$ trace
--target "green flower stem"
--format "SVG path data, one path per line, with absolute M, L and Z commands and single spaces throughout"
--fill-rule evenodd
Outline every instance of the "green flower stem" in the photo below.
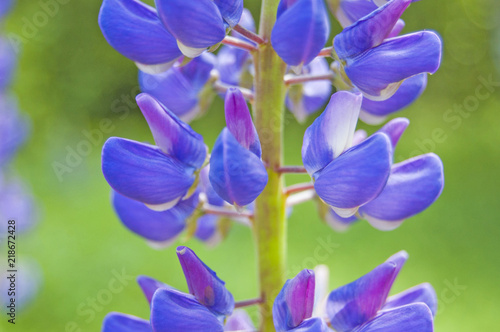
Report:
M 274 51 L 270 43 L 271 31 L 276 19 L 278 0 L 262 0 L 260 28 L 259 35 L 267 42 L 260 45 L 258 51 L 254 52 L 255 74 L 255 93 L 253 105 L 255 122 L 262 146 L 262 158 L 267 168 L 269 177 L 267 186 L 256 201 L 254 215 L 254 234 L 257 250 L 261 302 L 260 307 L 261 321 L 260 332 L 275 331 L 272 316 L 272 306 L 275 298 L 285 281 L 286 233 L 285 198 L 283 191 L 283 180 L 281 175 L 278 171 L 282 165 L 283 157 L 283 134 L 284 104 L 286 89 L 283 79 L 286 68 L 285 64 Z

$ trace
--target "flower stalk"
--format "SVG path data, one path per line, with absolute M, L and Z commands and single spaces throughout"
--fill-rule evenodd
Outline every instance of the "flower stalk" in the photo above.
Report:
M 284 104 L 286 89 L 283 79 L 287 67 L 273 49 L 270 43 L 264 43 L 259 46 L 259 51 L 254 53 L 255 73 L 255 96 L 253 107 L 256 127 L 261 139 L 262 151 L 262 159 L 266 166 L 269 178 L 265 189 L 255 202 L 254 221 L 254 234 L 257 250 L 260 292 L 260 297 L 264 300 L 260 304 L 261 325 L 259 331 L 266 332 L 275 330 L 272 316 L 272 308 L 275 297 L 279 292 L 285 280 L 286 239 L 285 197 L 283 193 L 283 180 L 279 170 L 283 160 L 283 152 Z M 270 40 L 271 33 L 276 17 L 279 0 L 263 0 L 261 10 L 260 31 L 259 35 L 265 40 Z

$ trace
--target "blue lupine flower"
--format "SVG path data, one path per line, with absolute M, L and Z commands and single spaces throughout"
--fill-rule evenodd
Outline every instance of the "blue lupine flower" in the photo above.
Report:
M 16 220 L 16 233 L 23 233 L 33 228 L 36 224 L 38 220 L 38 212 L 34 197 L 28 187 L 20 179 L 14 178 L 4 179 L 2 178 L 3 174 L 0 173 L 0 216 L 1 220 Z M 7 237 L 7 227 L 0 230 L 0 239 Z
M 334 45 L 336 56 L 341 62 L 345 73 L 353 85 L 359 89 L 365 97 L 374 100 L 385 100 L 392 96 L 404 80 L 420 73 L 435 73 L 439 67 L 441 59 L 441 40 L 435 33 L 428 31 L 422 31 L 393 38 L 392 32 L 400 16 L 409 5 L 412 0 L 392 0 L 342 31 L 334 40 Z
M 442 162 L 438 156 L 432 153 L 427 153 L 393 165 L 386 185 L 378 197 L 359 208 L 359 217 L 365 219 L 374 227 L 381 230 L 391 230 L 400 226 L 403 221 L 423 211 L 433 204 L 440 195 L 444 186 L 444 174 Z M 400 137 L 410 122 L 403 118 L 397 118 L 387 123 L 380 131 L 386 133 L 390 138 L 394 149 Z M 343 218 L 331 210 L 326 219 L 334 229 L 343 230 L 359 219 L 355 217 Z
M 14 1 L 15 0 L 2 0 L 0 3 L 0 19 L 4 17 L 11 9 L 13 5 Z
M 311 331 L 320 332 L 329 330 L 325 322 L 319 318 L 311 318 L 313 311 L 315 296 L 315 282 L 314 271 L 305 269 L 292 279 L 287 280 L 274 302 L 273 309 L 273 319 L 276 331 L 278 332 L 293 331 L 297 332 L 302 331 Z
M 3 94 L 3 92 L 10 84 L 12 80 L 16 67 L 17 60 L 15 51 L 13 47 L 9 43 L 6 39 L 0 36 L 0 93 Z
M 139 81 L 142 92 L 147 93 L 151 95 L 182 120 L 188 122 L 200 114 L 208 105 L 204 105 L 205 91 L 211 87 L 207 85 L 209 81 L 216 62 L 215 55 L 206 53 L 194 59 L 184 66 L 180 64 L 175 65 L 166 72 L 154 75 L 139 71 Z
M 112 192 L 112 202 L 116 213 L 124 226 L 134 233 L 146 239 L 157 247 L 165 247 L 173 243 L 186 227 L 186 220 L 194 211 L 198 204 L 198 195 L 195 194 L 185 200 L 182 200 L 173 207 L 165 211 L 154 211 L 141 202 L 128 198 L 116 192 Z
M 330 30 L 328 14 L 323 0 L 281 0 L 279 4 L 277 15 L 277 20 L 273 28 L 271 36 L 271 42 L 274 49 L 286 64 L 293 66 L 307 65 L 316 57 L 324 46 L 328 38 Z
M 227 126 L 221 133 L 215 143 L 210 160 L 210 171 L 209 175 L 210 181 L 216 193 L 227 202 L 239 206 L 248 205 L 257 198 L 266 186 L 268 178 L 267 172 L 261 160 L 261 148 L 259 138 L 251 117 L 247 104 L 241 92 L 237 89 L 231 87 L 226 94 L 225 105 L 226 122 Z
M 302 158 L 306 169 L 315 182 L 314 187 L 319 197 L 339 214 L 345 217 L 349 217 L 356 213 L 358 208 L 376 198 L 385 186 L 390 173 L 392 161 L 392 149 L 390 139 L 384 132 L 376 133 L 357 145 L 352 146 L 355 129 L 363 96 L 345 91 L 340 91 L 333 95 L 325 110 L 305 132 L 302 150 Z
M 112 137 L 104 145 L 102 155 L 102 167 L 104 176 L 113 189 L 123 195 L 146 204 L 156 210 L 162 211 L 173 207 L 186 195 L 195 182 L 196 174 L 204 163 L 207 155 L 207 149 L 201 136 L 195 132 L 156 100 L 148 94 L 140 94 L 137 98 L 137 102 L 147 121 L 152 132 L 156 146 L 120 138 Z
M 387 100 L 381 101 L 374 101 L 367 98 L 363 98 L 363 102 L 361 108 L 360 119 L 369 124 L 381 124 L 386 118 L 386 117 L 408 106 L 421 96 L 425 89 L 427 84 L 427 73 L 421 73 L 423 74 L 416 75 L 405 80 L 395 94 Z
M 244 87 L 251 89 L 253 84 L 251 56 L 249 52 L 245 50 L 230 46 L 222 46 L 217 55 L 217 69 L 220 81 L 229 85 Z M 251 12 L 244 8 L 239 25 L 250 31 L 255 32 L 255 24 Z M 234 30 L 232 33 L 234 37 L 250 42 Z
M 380 331 L 391 332 L 403 331 L 414 332 L 433 332 L 433 315 L 436 311 L 437 303 L 437 297 L 431 286 L 427 284 L 420 285 L 392 297 L 387 297 L 394 281 L 408 257 L 407 252 L 401 251 L 393 256 L 366 275 L 355 281 L 332 291 L 328 297 L 326 311 L 332 327 L 339 332 L 357 331 L 370 332 Z
M 30 124 L 27 118 L 18 111 L 17 101 L 7 95 L 0 93 L 0 169 L 5 167 L 19 149 L 25 142 L 30 131 Z
M 164 25 L 177 40 L 178 45 L 181 50 L 186 56 L 191 57 L 197 56 L 207 49 L 219 43 L 225 38 L 227 29 L 232 28 L 239 22 L 243 9 L 243 0 L 199 0 L 195 1 L 175 0 L 154 0 L 158 9 L 159 16 Z
M 104 320 L 102 331 L 107 332 L 140 331 L 171 332 L 224 331 L 222 322 L 224 318 L 232 313 L 234 308 L 234 300 L 232 294 L 225 288 L 224 283 L 213 271 L 200 260 L 192 250 L 186 247 L 177 247 L 177 253 L 188 284 L 189 294 L 184 293 L 149 277 L 139 277 L 138 281 L 151 307 L 151 317 L 150 322 L 133 316 L 117 313 L 109 313 Z
M 134 61 L 142 70 L 154 73 L 164 71 L 170 67 L 182 54 L 177 45 L 177 41 L 166 29 L 161 22 L 155 9 L 137 0 L 104 0 L 99 15 L 99 24 L 103 34 L 109 44 L 124 56 Z
M 319 110 L 328 100 L 331 95 L 332 85 L 330 80 L 324 80 L 312 81 L 294 85 L 289 89 L 286 100 L 286 104 L 288 108 L 294 115 L 299 122 L 304 122 L 308 116 Z M 303 75 L 321 75 L 329 72 L 329 66 L 327 61 L 323 58 L 316 58 L 309 64 L 303 67 L 302 72 Z

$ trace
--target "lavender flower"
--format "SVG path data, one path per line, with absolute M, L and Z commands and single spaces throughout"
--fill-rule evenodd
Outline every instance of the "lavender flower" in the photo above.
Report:
M 21 146 L 25 143 L 30 131 L 30 124 L 27 118 L 19 112 L 18 108 L 17 101 L 11 97 L 1 93 L 0 94 L 0 169 L 5 168 L 6 166 L 12 159 Z
M 393 0 L 352 24 L 335 37 L 334 44 L 336 56 L 340 61 L 345 72 L 351 83 L 361 91 L 365 97 L 378 101 L 388 99 L 393 95 L 404 80 L 418 74 L 436 72 L 439 67 L 441 59 L 441 40 L 434 32 L 424 31 L 393 38 L 391 34 L 401 15 L 411 2 L 411 0 Z
M 261 160 L 261 148 L 259 138 L 251 118 L 245 99 L 239 90 L 231 89 L 226 93 L 225 110 L 227 127 L 223 129 L 214 146 L 210 160 L 210 171 L 209 175 L 210 181 L 216 193 L 227 202 L 239 206 L 244 206 L 253 202 L 262 191 L 267 183 L 268 177 L 266 170 Z
M 16 67 L 17 62 L 17 58 L 14 49 L 4 37 L 0 36 L 0 94 L 3 94 L 5 90 L 11 83 Z
M 133 316 L 117 313 L 109 313 L 104 320 L 102 331 L 107 332 L 138 331 L 174 332 L 195 331 L 224 331 L 223 324 L 224 317 L 230 315 L 234 308 L 234 299 L 230 292 L 225 288 L 224 283 L 215 273 L 198 258 L 192 250 L 186 247 L 177 247 L 177 253 L 188 284 L 189 294 L 184 293 L 149 277 L 139 277 L 138 281 L 151 307 L 151 317 L 150 322 Z
M 103 173 L 106 179 L 115 191 L 125 196 L 144 203 L 156 210 L 161 211 L 171 208 L 187 195 L 189 190 L 194 184 L 197 170 L 201 168 L 206 159 L 207 149 L 201 136 L 195 132 L 156 100 L 147 94 L 142 94 L 137 97 L 137 101 L 150 127 L 157 146 L 150 145 L 120 138 L 110 138 L 103 147 L 102 162 Z
M 408 257 L 407 252 L 401 251 L 393 256 L 366 275 L 355 281 L 332 291 L 328 297 L 326 311 L 332 327 L 338 332 L 357 331 L 369 332 L 382 331 L 411 331 L 420 332 L 433 331 L 433 315 L 436 311 L 437 300 L 435 292 L 429 284 L 422 284 L 389 298 L 388 295 L 394 281 Z

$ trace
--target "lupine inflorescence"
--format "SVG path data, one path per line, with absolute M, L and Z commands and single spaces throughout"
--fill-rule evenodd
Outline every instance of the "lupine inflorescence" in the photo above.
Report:
M 12 162 L 20 148 L 25 144 L 29 136 L 31 123 L 26 115 L 20 112 L 18 102 L 10 88 L 17 68 L 17 57 L 15 48 L 9 42 L 6 36 L 0 35 L 0 218 L 3 222 L 0 231 L 0 240 L 4 242 L 8 250 L 15 250 L 16 234 L 27 232 L 33 228 L 37 221 L 37 210 L 35 200 L 28 187 L 13 170 Z M 29 258 L 23 256 L 9 268 L 12 270 L 17 269 L 25 271 L 24 273 L 17 275 L 18 289 L 15 294 L 18 308 L 22 308 L 29 304 L 38 292 L 40 281 L 40 274 L 38 264 Z M 9 293 L 10 281 L 4 277 L 0 283 L 1 296 L 0 300 L 2 304 L 10 305 Z M 14 5 L 14 0 L 5 0 L 0 3 L 0 27 L 3 25 L 3 21 Z M 8 228 L 8 220 L 15 220 L 15 227 Z M 8 264 L 7 259 L 2 264 Z
M 423 284 L 388 298 L 391 286 L 407 258 L 406 251 L 399 252 L 365 276 L 328 294 L 317 290 L 314 271 L 304 270 L 278 288 L 275 281 L 284 282 L 280 269 L 284 265 L 282 222 L 268 216 L 288 216 L 293 205 L 312 199 L 317 202 L 320 215 L 334 230 L 344 230 L 357 220 L 365 220 L 379 230 L 394 230 L 406 219 L 428 208 L 440 195 L 444 185 L 443 166 L 439 157 L 431 153 L 394 163 L 394 151 L 409 122 L 407 118 L 394 118 L 369 137 L 364 130 L 356 130 L 358 118 L 368 124 L 382 124 L 387 117 L 413 103 L 425 91 L 428 74 L 436 73 L 441 61 L 441 38 L 431 30 L 402 34 L 404 23 L 401 16 L 414 0 L 263 0 L 259 34 L 250 11 L 243 7 L 243 0 L 155 0 L 155 9 L 137 0 L 104 0 L 99 17 L 100 28 L 110 45 L 138 65 L 141 91 L 136 100 L 152 133 L 154 145 L 114 136 L 103 145 L 102 170 L 111 187 L 113 206 L 124 226 L 156 247 L 164 247 L 173 243 L 182 233 L 213 246 L 225 238 L 234 222 L 254 228 L 258 247 L 274 249 L 259 251 L 260 267 L 273 260 L 277 273 L 261 272 L 261 295 L 255 303 L 261 306 L 262 320 L 258 329 L 244 311 L 236 310 L 233 297 L 222 280 L 187 247 L 179 247 L 177 251 L 188 285 L 189 295 L 148 277 L 139 277 L 138 282 L 152 307 L 150 321 L 117 313 L 108 314 L 102 331 L 269 331 L 271 325 L 277 331 L 432 331 L 437 301 L 431 285 Z M 304 133 L 302 149 L 303 166 L 281 166 L 282 112 L 285 105 L 301 123 L 311 116 L 317 116 Z M 187 123 L 204 115 L 217 94 L 223 99 L 226 124 L 210 149 L 201 136 Z M 283 188 L 285 173 L 307 173 L 313 181 Z M 329 11 L 335 16 L 344 30 L 331 39 Z M 247 102 L 254 106 L 253 117 Z M 275 285 L 265 285 L 272 278 Z

